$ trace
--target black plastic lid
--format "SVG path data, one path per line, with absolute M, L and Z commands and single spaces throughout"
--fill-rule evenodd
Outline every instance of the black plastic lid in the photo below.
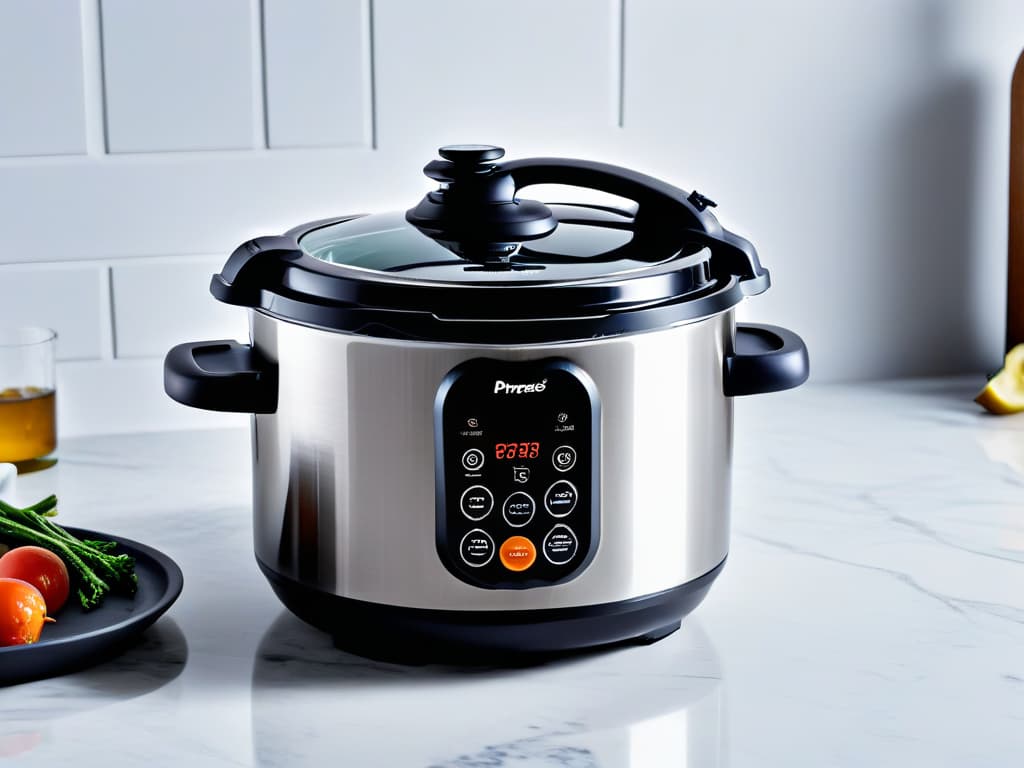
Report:
M 495 164 L 504 151 L 484 144 L 441 148 L 444 160 L 431 162 L 424 170 L 442 185 L 407 212 L 342 218 L 302 225 L 280 237 L 259 238 L 239 246 L 210 287 L 220 301 L 251 307 L 283 319 L 340 331 L 387 337 L 471 343 L 532 343 L 571 340 L 653 329 L 721 312 L 768 286 L 768 277 L 750 243 L 722 229 L 707 208 L 715 204 L 696 193 L 689 194 L 650 177 L 613 166 L 576 160 L 538 159 Z M 588 187 L 637 201 L 635 211 L 579 204 L 546 204 L 517 197 L 517 189 L 540 183 Z

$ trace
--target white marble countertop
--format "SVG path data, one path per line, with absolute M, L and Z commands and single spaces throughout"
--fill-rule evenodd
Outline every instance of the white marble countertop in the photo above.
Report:
M 733 542 L 729 563 L 706 600 L 675 635 L 650 647 L 621 649 L 518 670 L 407 668 L 363 660 L 334 650 L 328 639 L 284 612 L 255 566 L 251 543 L 248 435 L 237 430 L 70 439 L 61 445 L 57 467 L 19 478 L 18 497 L 26 502 L 55 491 L 61 498 L 61 521 L 146 542 L 175 558 L 186 575 L 181 600 L 124 657 L 86 672 L 0 690 L 0 762 L 45 766 L 178 765 L 345 766 L 631 766 L 1020 766 L 1024 760 L 1024 416 L 989 418 L 969 402 L 976 379 L 819 387 L 745 400 L 738 405 Z

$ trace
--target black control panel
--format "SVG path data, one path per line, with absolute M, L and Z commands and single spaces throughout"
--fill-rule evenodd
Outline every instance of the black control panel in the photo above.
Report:
M 600 405 L 595 384 L 583 370 L 567 360 L 513 361 L 478 359 L 459 365 L 448 374 L 439 389 L 435 404 L 436 508 L 437 551 L 447 568 L 457 577 L 476 586 L 499 589 L 519 589 L 563 583 L 579 574 L 595 554 L 599 538 Z

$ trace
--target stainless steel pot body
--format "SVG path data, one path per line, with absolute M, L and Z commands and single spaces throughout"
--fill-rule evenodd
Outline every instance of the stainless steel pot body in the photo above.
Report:
M 279 385 L 276 413 L 253 416 L 255 555 L 267 569 L 322 592 L 383 605 L 442 610 L 513 610 L 576 607 L 628 600 L 685 584 L 710 571 L 726 557 L 728 544 L 733 402 L 724 393 L 724 357 L 732 348 L 735 329 L 732 309 L 701 320 L 652 332 L 568 343 L 521 346 L 460 345 L 388 340 L 322 330 L 280 320 L 251 310 L 252 346 L 278 367 Z M 484 589 L 459 580 L 445 568 L 435 548 L 434 400 L 444 378 L 454 366 L 481 357 L 504 360 L 569 359 L 591 376 L 600 397 L 600 542 L 592 561 L 575 579 L 556 585 L 514 590 Z

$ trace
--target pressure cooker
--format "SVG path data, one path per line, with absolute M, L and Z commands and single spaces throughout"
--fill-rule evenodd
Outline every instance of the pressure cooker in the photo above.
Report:
M 252 414 L 254 541 L 257 563 L 284 604 L 302 619 L 332 634 L 337 645 L 371 655 L 434 658 L 473 654 L 558 652 L 626 641 L 651 642 L 671 633 L 702 599 L 727 560 L 734 397 L 794 388 L 808 378 L 807 348 L 796 334 L 775 326 L 735 323 L 734 307 L 770 286 L 752 243 L 720 226 L 711 199 L 626 168 L 575 159 L 535 158 L 501 162 L 505 150 L 487 145 L 446 146 L 423 170 L 440 185 L 407 211 L 326 219 L 241 244 L 210 284 L 216 300 L 249 309 L 250 342 L 204 341 L 177 345 L 165 357 L 165 390 L 173 399 L 192 407 Z M 539 184 L 597 190 L 623 201 L 617 205 L 541 202 L 519 194 Z

